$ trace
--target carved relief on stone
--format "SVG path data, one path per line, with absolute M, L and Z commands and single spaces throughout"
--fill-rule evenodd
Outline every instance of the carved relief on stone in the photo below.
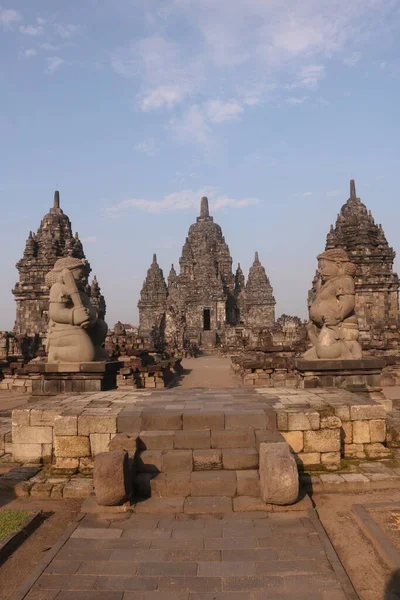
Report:
M 314 346 L 304 354 L 304 358 L 309 360 L 324 359 L 332 360 L 341 359 L 361 359 L 362 355 L 361 347 L 358 341 L 359 335 L 358 321 L 355 312 L 355 289 L 354 276 L 357 268 L 349 259 L 347 252 L 342 249 L 332 249 L 326 251 L 318 256 L 318 267 L 319 279 L 315 287 L 315 297 L 310 307 L 310 320 L 307 324 L 308 337 Z

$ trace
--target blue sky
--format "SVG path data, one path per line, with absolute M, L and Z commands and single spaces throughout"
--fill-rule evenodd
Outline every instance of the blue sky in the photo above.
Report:
M 14 319 L 14 300 L 10 291 L 17 280 L 15 264 L 21 256 L 29 229 L 37 230 L 40 220 L 51 206 L 54 188 L 60 189 L 61 205 L 81 237 L 108 304 L 107 321 L 136 321 L 139 292 L 154 251 L 166 275 L 173 261 L 176 267 L 189 225 L 196 219 L 201 195 L 208 194 L 212 215 L 222 227 L 234 261 L 247 272 L 257 249 L 274 288 L 278 316 L 283 312 L 305 316 L 307 291 L 316 268 L 316 255 L 324 248 L 326 233 L 349 194 L 349 178 L 356 178 L 357 193 L 383 226 L 389 242 L 400 253 L 399 151 L 400 123 L 400 0 L 233 0 L 86 0 L 56 1 L 0 0 L 0 121 L 1 143 L 0 178 L 1 217 L 0 226 L 1 305 L 0 329 L 11 329 Z

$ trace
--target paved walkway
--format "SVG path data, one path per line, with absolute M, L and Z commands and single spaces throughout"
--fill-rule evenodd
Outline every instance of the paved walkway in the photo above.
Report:
M 179 383 L 179 387 L 188 388 L 237 388 L 242 387 L 241 382 L 233 373 L 230 368 L 231 362 L 229 357 L 222 357 L 218 355 L 204 355 L 197 358 L 185 359 L 181 362 L 186 373 L 181 379 Z
M 357 598 L 315 513 L 312 509 L 308 511 L 287 513 L 250 513 L 200 516 L 124 513 L 104 518 L 92 515 L 86 515 L 33 585 L 25 600 L 159 600 L 353 600 Z

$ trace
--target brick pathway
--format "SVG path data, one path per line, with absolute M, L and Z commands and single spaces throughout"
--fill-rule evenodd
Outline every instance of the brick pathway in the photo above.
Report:
M 123 513 L 105 518 L 93 515 L 86 515 L 36 581 L 27 595 L 18 597 L 30 600 L 161 600 L 357 600 L 356 596 L 313 510 L 300 512 L 282 513 L 250 513 L 201 516 Z

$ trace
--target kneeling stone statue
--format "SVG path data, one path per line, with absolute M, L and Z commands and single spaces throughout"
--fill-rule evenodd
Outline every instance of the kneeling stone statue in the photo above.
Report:
M 90 299 L 86 292 L 90 267 L 87 260 L 67 257 L 57 260 L 53 268 L 46 276 L 46 284 L 50 287 L 49 324 L 47 341 L 48 363 L 82 363 L 109 360 L 109 355 L 102 346 L 107 333 L 107 324 L 98 317 L 97 309 L 91 304 Z
M 345 250 L 341 249 L 329 249 L 318 256 L 318 265 L 319 281 L 317 285 L 316 296 L 310 307 L 310 320 L 306 325 L 309 338 L 313 345 L 304 355 L 304 359 L 313 360 L 320 359 L 331 360 L 362 359 L 362 350 L 358 341 L 359 335 L 358 321 L 355 312 L 355 289 L 354 276 L 357 268 L 350 260 Z

